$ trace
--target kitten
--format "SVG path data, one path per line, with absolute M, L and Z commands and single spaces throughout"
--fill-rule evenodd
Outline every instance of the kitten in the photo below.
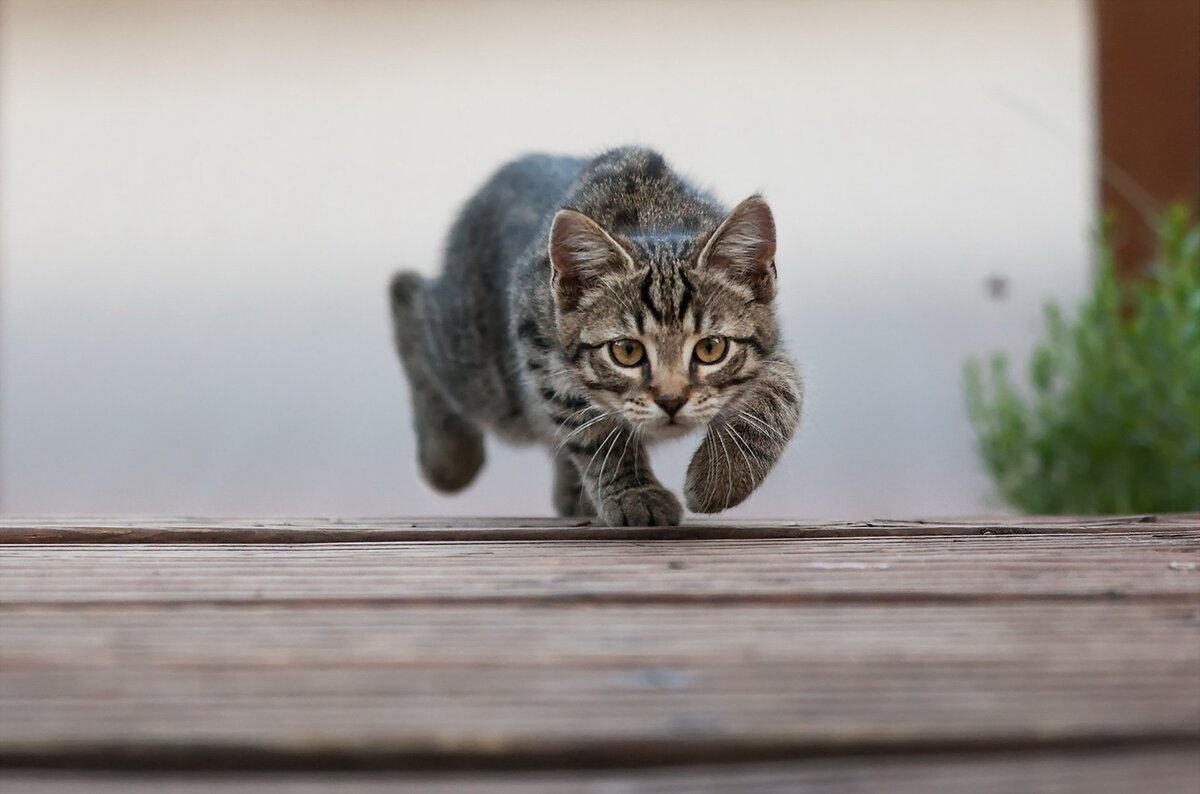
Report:
M 451 493 L 469 485 L 484 463 L 484 427 L 508 441 L 539 441 L 551 449 L 555 464 L 554 505 L 562 516 L 596 516 L 607 525 L 666 525 L 679 523 L 682 511 L 678 499 L 654 478 L 645 449 L 649 442 L 702 427 L 708 431 L 688 467 L 684 494 L 690 510 L 711 514 L 741 503 L 762 481 L 778 459 L 799 423 L 802 388 L 797 372 L 781 348 L 773 301 L 776 292 L 775 229 L 771 210 L 761 197 L 751 196 L 729 212 L 671 170 L 659 153 L 645 149 L 620 147 L 590 160 L 534 154 L 504 166 L 465 206 L 449 234 L 442 276 L 429 281 L 411 273 L 398 273 L 390 286 L 395 338 L 411 390 L 420 469 L 433 488 Z

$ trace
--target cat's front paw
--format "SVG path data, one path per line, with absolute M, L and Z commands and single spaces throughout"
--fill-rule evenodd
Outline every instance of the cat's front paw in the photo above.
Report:
M 689 510 L 699 513 L 716 513 L 736 506 L 744 501 L 757 487 L 758 482 L 736 447 L 732 450 L 733 441 L 727 441 L 723 448 L 717 439 L 710 437 L 697 450 L 688 467 L 684 488 L 685 501 Z
M 607 526 L 656 526 L 679 525 L 682 515 L 682 507 L 677 497 L 660 484 L 651 483 L 629 488 L 604 499 L 600 517 Z

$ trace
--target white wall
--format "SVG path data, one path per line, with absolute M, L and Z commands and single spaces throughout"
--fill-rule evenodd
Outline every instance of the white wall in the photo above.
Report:
M 389 343 L 384 296 L 386 276 L 399 265 L 434 271 L 444 230 L 457 206 L 495 165 L 523 151 L 587 152 L 630 141 L 651 144 L 731 203 L 762 188 L 779 217 L 782 300 L 787 336 L 809 379 L 805 428 L 780 470 L 739 515 L 844 516 L 980 513 L 990 505 L 962 408 L 959 372 L 965 355 L 998 347 L 1025 351 L 1038 330 L 1042 299 L 1078 295 L 1085 284 L 1093 215 L 1089 24 L 1084 0 L 835 0 L 804 2 L 233 2 L 121 2 L 6 0 L 0 30 L 0 509 L 14 513 L 546 514 L 550 471 L 542 452 L 489 447 L 492 463 L 472 490 L 456 498 L 437 497 L 417 482 L 404 386 Z M 684 444 L 658 455 L 667 484 L 679 485 L 688 450 Z M 994 273 L 1012 282 L 1007 301 L 989 300 L 983 282 Z

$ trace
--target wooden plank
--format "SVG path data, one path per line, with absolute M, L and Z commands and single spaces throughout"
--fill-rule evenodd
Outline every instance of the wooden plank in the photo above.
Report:
M 937 790 L 936 764 L 988 751 L 952 776 L 962 790 L 986 790 L 989 759 L 1056 755 L 1045 790 L 1070 790 L 1072 758 L 1099 750 L 1128 754 L 1110 780 L 1139 765 L 1129 753 L 1161 754 L 1162 791 L 1194 780 L 1178 759 L 1200 753 L 1200 533 L 1190 515 L 1110 522 L 1054 521 L 797 525 L 783 529 L 845 534 L 723 539 L 550 539 L 581 529 L 537 522 L 538 539 L 454 542 L 445 535 L 406 541 L 263 543 L 28 543 L 16 523 L 13 541 L 0 550 L 0 767 L 122 769 L 370 770 L 377 773 L 453 767 L 495 770 L 511 781 L 547 765 L 567 770 L 561 780 L 580 781 L 579 769 L 737 762 L 722 775 L 787 758 L 785 786 L 800 791 L 818 760 L 858 771 L 919 756 L 912 790 Z M 73 519 L 33 530 L 217 531 L 392 531 L 391 523 L 281 522 L 83 522 Z M 654 782 L 662 790 L 705 790 L 687 777 Z M 485 534 L 505 529 L 489 519 L 470 529 Z M 731 777 L 720 790 L 749 788 Z M 644 779 L 613 771 L 617 782 Z
M 0 772 L 0 789 L 10 794 L 236 794 L 326 794 L 333 791 L 355 794 L 542 794 L 551 792 L 589 794 L 764 794 L 769 791 L 802 794 L 863 794 L 868 791 L 900 794 L 1127 794 L 1138 790 L 1158 794 L 1193 794 L 1200 789 L 1200 755 L 1188 749 L 1113 751 L 1106 751 L 863 758 L 722 766 L 693 766 L 638 770 L 578 770 L 497 774 L 468 773 L 359 775 L 309 773 L 302 775 L 254 776 L 195 774 L 182 777 L 159 774 L 113 775 L 66 773 Z
M 660 542 L 611 541 L 393 542 L 285 545 L 0 545 L 0 603 L 90 603 L 143 602 L 218 603 L 355 601 L 449 602 L 522 600 L 664 602 L 805 602 L 889 599 L 895 600 L 1095 598 L 1196 598 L 1200 593 L 1200 531 L 1164 531 L 1154 534 L 1119 533 L 786 540 L 703 540 Z
M 261 607 L 98 607 L 83 613 L 49 606 L 0 609 L 0 743 L 7 764 L 129 765 L 407 768 L 449 763 L 468 766 L 619 765 L 758 760 L 853 753 L 1130 745 L 1185 741 L 1200 749 L 1200 603 L 1141 603 L 744 607 L 673 606 Z
M 77 517 L 55 518 L 0 517 L 0 544 L 33 543 L 281 543 L 445 540 L 641 540 L 878 537 L 999 534 L 1088 533 L 1101 529 L 1114 532 L 1150 534 L 1168 529 L 1200 529 L 1200 513 L 1176 515 L 1073 518 L 1069 517 L 1018 517 L 964 521 L 776 522 L 751 521 L 729 522 L 694 520 L 681 527 L 612 528 L 545 518 L 431 519 L 293 519 L 289 520 L 144 518 L 127 519 Z

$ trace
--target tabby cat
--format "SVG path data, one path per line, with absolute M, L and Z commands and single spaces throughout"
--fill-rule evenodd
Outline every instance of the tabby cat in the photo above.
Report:
M 653 476 L 646 450 L 647 443 L 705 427 L 707 432 L 688 468 L 684 492 L 689 510 L 711 514 L 739 504 L 763 481 L 799 425 L 802 383 L 782 348 L 774 307 L 776 238 L 772 213 L 762 197 L 751 196 L 729 212 L 670 169 L 660 153 L 642 148 L 618 148 L 591 159 L 531 155 L 504 166 L 466 204 L 448 236 L 443 274 L 430 281 L 412 273 L 397 273 L 390 288 L 395 339 L 411 390 L 421 472 L 434 489 L 452 493 L 470 484 L 484 463 L 484 427 L 507 441 L 539 441 L 551 449 L 555 467 L 554 505 L 563 516 L 594 516 L 607 525 L 667 525 L 680 523 L 680 501 Z

